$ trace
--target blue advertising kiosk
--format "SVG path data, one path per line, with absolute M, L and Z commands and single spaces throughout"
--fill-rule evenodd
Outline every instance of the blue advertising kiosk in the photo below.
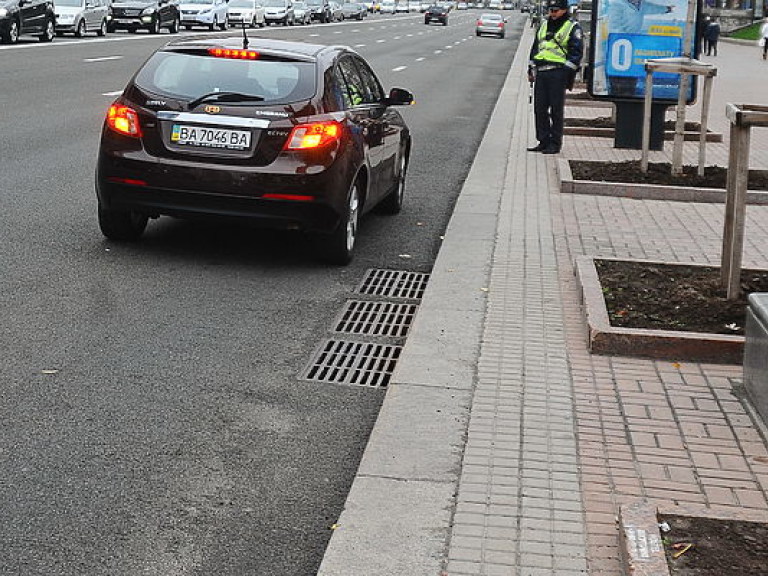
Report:
M 640 149 L 642 144 L 643 103 L 645 96 L 645 60 L 678 57 L 684 54 L 683 45 L 686 30 L 689 0 L 595 0 L 592 5 L 592 18 L 590 52 L 591 72 L 587 89 L 594 98 L 614 101 L 616 106 L 615 148 Z M 667 107 L 677 103 L 679 94 L 680 74 L 658 73 L 653 76 L 650 149 L 663 149 L 665 112 Z M 698 54 L 698 39 L 694 29 L 690 35 L 691 40 L 690 55 L 695 58 Z M 695 77 L 690 83 L 686 100 L 688 104 L 694 102 L 696 91 Z M 701 16 L 701 0 L 691 0 L 697 2 L 697 23 Z

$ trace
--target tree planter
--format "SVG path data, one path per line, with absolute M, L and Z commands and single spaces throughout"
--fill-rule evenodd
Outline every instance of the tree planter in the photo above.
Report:
M 576 259 L 576 272 L 588 328 L 588 347 L 591 353 L 611 355 L 618 355 L 680 361 L 702 362 L 724 364 L 741 364 L 743 356 L 744 336 L 665 330 L 616 327 L 611 325 L 599 277 L 595 265 L 595 257 L 581 256 Z M 648 261 L 648 265 L 664 265 L 664 263 Z M 598 258 L 602 260 L 618 260 L 607 258 Z
M 622 197 L 640 199 L 711 203 L 725 203 L 726 193 L 725 188 L 708 188 L 684 186 L 613 182 L 593 180 L 578 180 L 574 179 L 571 168 L 572 161 L 561 158 L 557 158 L 557 167 L 560 180 L 560 191 L 564 193 L 585 194 Z M 750 190 L 747 194 L 747 204 L 768 205 L 768 192 Z

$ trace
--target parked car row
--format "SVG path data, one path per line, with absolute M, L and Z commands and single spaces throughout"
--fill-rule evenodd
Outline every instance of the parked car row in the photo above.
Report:
M 366 4 L 336 2 L 335 0 L 37 0 L 0 0 L 0 43 L 15 44 L 21 35 L 34 35 L 44 42 L 51 42 L 56 35 L 70 34 L 81 37 L 90 32 L 103 37 L 106 33 L 124 30 L 133 33 L 143 29 L 157 35 L 163 28 L 175 34 L 182 28 L 189 30 L 196 27 L 225 30 L 230 26 L 262 27 L 270 24 L 305 25 L 315 21 L 325 23 L 352 18 L 361 20 L 371 11 Z

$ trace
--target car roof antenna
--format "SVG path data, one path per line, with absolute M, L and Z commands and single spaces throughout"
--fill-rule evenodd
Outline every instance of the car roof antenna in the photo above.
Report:
M 246 34 L 246 28 L 244 18 L 242 23 L 243 41 L 243 50 L 247 50 L 249 43 L 248 38 Z

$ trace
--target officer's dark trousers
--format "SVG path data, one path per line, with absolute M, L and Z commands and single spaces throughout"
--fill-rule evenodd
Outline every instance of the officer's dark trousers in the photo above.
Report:
M 540 144 L 559 150 L 562 145 L 565 93 L 569 76 L 568 68 L 563 67 L 554 69 L 537 72 L 534 90 L 534 106 L 536 137 Z

